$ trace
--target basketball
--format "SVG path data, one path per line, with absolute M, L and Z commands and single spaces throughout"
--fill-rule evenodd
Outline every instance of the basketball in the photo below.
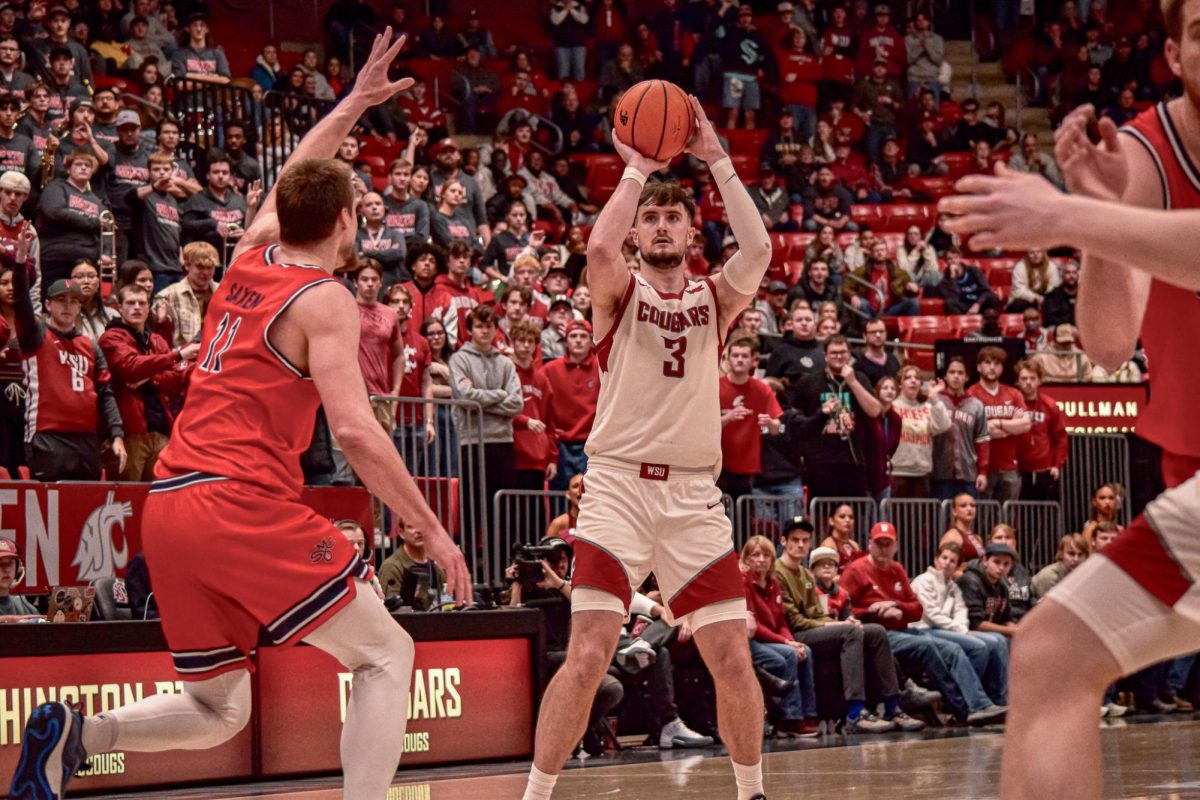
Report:
M 689 96 L 675 84 L 661 80 L 646 80 L 631 87 L 622 97 L 617 106 L 614 123 L 617 137 L 646 157 L 659 161 L 668 161 L 683 152 L 695 131 L 695 115 Z

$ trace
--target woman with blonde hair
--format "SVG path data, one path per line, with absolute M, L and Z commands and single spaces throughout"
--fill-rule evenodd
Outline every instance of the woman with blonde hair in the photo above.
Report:
M 797 736 L 817 736 L 815 687 L 811 649 L 793 638 L 783 606 L 781 585 L 774 572 L 775 545 L 764 536 L 757 535 L 750 538 L 741 551 L 741 564 L 747 603 L 756 625 L 750 643 L 752 659 L 755 666 L 792 685 L 779 700 L 779 710 L 783 717 L 777 727 L 780 732 Z
M 1045 250 L 1035 249 L 1030 251 L 1015 265 L 1012 275 L 1011 299 L 1005 311 L 1012 313 L 1023 313 L 1027 308 L 1034 307 L 1041 308 L 1046 295 L 1061 283 L 1060 273 L 1056 265 L 1049 259 Z

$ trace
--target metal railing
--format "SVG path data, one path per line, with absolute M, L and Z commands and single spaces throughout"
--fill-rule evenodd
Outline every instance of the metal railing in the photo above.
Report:
M 1065 532 L 1063 510 L 1060 503 L 1051 501 L 1008 501 L 1003 504 L 1003 515 L 1005 522 L 1013 528 L 1016 534 L 1021 559 L 1027 564 L 1039 568 L 1054 561 L 1059 538 Z
M 1095 490 L 1105 483 L 1116 482 L 1127 489 L 1119 515 L 1120 521 L 1129 521 L 1131 513 L 1131 502 L 1128 490 L 1131 484 L 1129 442 L 1124 434 L 1076 434 L 1068 436 L 1069 454 L 1060 479 L 1060 488 L 1066 526 L 1062 532 L 1080 531 L 1090 517 L 1091 499 Z
M 487 553 L 490 560 L 489 573 L 502 578 L 506 567 L 511 560 L 514 544 L 537 544 L 545 535 L 550 522 L 561 515 L 569 513 L 570 506 L 566 492 L 537 490 L 501 490 L 494 494 L 492 500 L 492 533 Z
M 859 544 L 865 546 L 870 529 L 879 519 L 878 507 L 873 499 L 861 497 L 833 497 L 831 498 L 813 498 L 809 504 L 809 516 L 816 530 L 813 544 L 817 544 L 828 535 L 829 521 L 838 507 L 842 505 L 849 505 L 855 512 L 855 530 Z
M 805 505 L 803 496 L 788 496 L 757 494 L 739 496 L 733 506 L 731 517 L 734 522 L 734 545 L 739 551 L 752 535 L 762 535 L 778 542 L 787 520 L 805 513 Z
M 940 539 L 946 528 L 943 522 L 942 505 L 935 499 L 889 499 L 880 502 L 880 518 L 893 523 L 899 533 L 897 558 L 908 570 L 911 576 L 917 574 L 933 562 Z
M 451 535 L 459 541 L 475 580 L 489 583 L 499 577 L 490 571 L 491 561 L 487 556 L 489 505 L 487 501 L 487 477 L 482 440 L 483 428 L 483 409 L 478 403 L 462 400 L 383 396 L 371 396 L 378 417 L 389 415 L 396 421 L 392 439 L 430 506 Z M 402 510 L 385 509 L 376 497 L 378 522 L 385 533 L 381 547 L 384 558 L 401 545 L 395 523 Z M 425 409 L 432 405 L 435 417 L 433 442 L 426 437 Z
M 887 307 L 887 298 L 885 293 L 878 287 L 866 280 L 848 271 L 843 274 L 842 278 L 861 285 L 871 292 L 875 294 L 879 301 L 879 307 L 881 310 Z M 869 320 L 876 315 L 864 311 L 858 307 L 856 303 L 851 302 L 843 305 L 847 310 L 855 314 L 864 320 Z

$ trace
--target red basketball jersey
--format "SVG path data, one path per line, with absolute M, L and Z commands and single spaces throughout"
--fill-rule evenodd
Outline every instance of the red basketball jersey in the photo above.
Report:
M 169 443 L 160 455 L 155 477 L 166 478 L 194 472 L 210 473 L 254 484 L 295 500 L 299 497 L 303 481 L 298 458 L 310 443 L 320 399 L 311 379 L 273 348 L 269 339 L 271 325 L 297 297 L 314 286 L 334 279 L 319 266 L 276 263 L 277 245 L 256 247 L 242 254 L 227 271 L 211 301 L 203 324 L 202 343 L 185 402 Z
M 1195 413 L 1195 398 L 1200 388 L 1200 363 L 1195 346 L 1200 339 L 1200 299 L 1196 293 L 1154 279 L 1152 284 L 1140 334 L 1150 370 L 1150 400 L 1136 423 L 1138 435 L 1177 455 L 1200 457 L 1200 416 Z M 1163 188 L 1163 208 L 1170 210 L 1200 208 L 1200 172 L 1183 149 L 1181 137 L 1169 117 L 1165 103 L 1160 104 L 1141 113 L 1121 130 L 1142 144 L 1149 152 L 1157 168 Z
M 92 340 L 84 335 L 64 336 L 45 325 L 43 342 L 35 352 L 25 357 L 22 363 L 27 387 L 25 441 L 29 443 L 37 432 L 78 433 L 96 433 L 99 421 L 97 382 L 104 383 L 109 380 L 107 372 L 99 373 L 96 369 L 96 349 Z

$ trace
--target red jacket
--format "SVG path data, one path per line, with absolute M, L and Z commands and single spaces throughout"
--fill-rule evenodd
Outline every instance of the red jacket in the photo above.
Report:
M 903 630 L 912 622 L 920 620 L 923 614 L 921 603 L 913 591 L 904 567 L 897 561 L 890 562 L 886 568 L 880 568 L 871 557 L 864 557 L 851 562 L 841 574 L 841 585 L 850 597 L 853 613 L 865 622 L 875 622 L 888 629 Z M 901 619 L 884 619 L 867 612 L 868 607 L 877 601 L 896 601 L 903 615 Z
M 781 585 L 772 570 L 768 572 L 766 588 L 760 587 L 756 582 L 751 572 L 747 570 L 742 573 L 747 604 L 756 621 L 755 641 L 771 643 L 787 643 L 795 640 L 789 627 L 786 613 L 783 604 Z
M 464 279 L 463 285 L 456 284 L 449 275 L 443 274 L 436 277 L 434 287 L 427 298 L 425 307 L 426 313 L 441 320 L 446 331 L 447 339 L 456 349 L 470 338 L 466 317 L 471 310 L 487 301 L 484 293 Z
M 553 395 L 543 369 L 532 363 L 530 369 L 524 369 L 514 363 L 520 381 L 525 402 L 522 412 L 513 418 L 513 434 L 515 454 L 515 468 L 519 470 L 533 470 L 544 471 L 551 461 L 558 461 L 557 440 L 554 428 L 549 419 Z M 539 420 L 547 423 L 546 431 L 539 434 L 529 430 L 529 420 Z
M 594 353 L 590 353 L 583 361 L 576 363 L 567 356 L 551 361 L 543 370 L 554 400 L 549 412 L 558 438 L 569 443 L 584 442 L 588 437 L 594 423 L 600 388 L 598 364 Z
M 427 291 L 423 291 L 413 280 L 400 285 L 408 290 L 412 300 L 412 311 L 406 324 L 414 332 L 418 333 L 423 322 L 430 317 L 435 307 L 432 302 L 436 288 L 436 277 L 434 282 Z
M 1055 400 L 1040 391 L 1033 401 L 1026 401 L 1027 411 L 1033 422 L 1033 426 L 1029 432 L 1019 437 L 1021 444 L 1018 450 L 1018 469 L 1024 472 L 1039 472 L 1046 471 L 1053 467 L 1061 468 L 1067 460 L 1069 445 L 1064 416 L 1059 410 Z
M 179 353 L 173 350 L 166 340 L 154 333 L 148 333 L 148 340 L 139 343 L 134 332 L 118 319 L 113 322 L 99 339 L 99 345 L 107 361 L 112 385 L 127 436 L 149 433 L 144 394 L 147 390 L 156 392 L 168 427 L 174 422 L 170 409 L 173 401 L 183 394 L 190 368 L 182 367 Z

